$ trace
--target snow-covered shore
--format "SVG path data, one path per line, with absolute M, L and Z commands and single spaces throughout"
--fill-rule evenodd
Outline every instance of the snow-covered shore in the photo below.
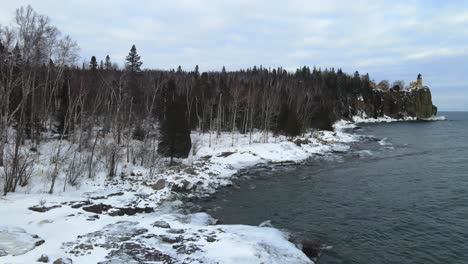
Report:
M 0 263 L 34 263 L 44 253 L 51 262 L 59 258 L 69 259 L 76 263 L 141 263 L 147 261 L 166 263 L 313 263 L 304 253 L 288 240 L 288 234 L 271 227 L 259 227 L 239 225 L 220 225 L 206 213 L 189 214 L 181 210 L 183 203 L 180 198 L 209 195 L 222 186 L 230 186 L 232 178 L 238 171 L 255 165 L 282 162 L 299 163 L 315 155 L 325 155 L 348 150 L 350 143 L 359 141 L 359 135 L 346 133 L 344 129 L 355 127 L 353 123 L 345 121 L 335 123 L 335 131 L 314 131 L 293 140 L 255 132 L 252 136 L 227 133 L 216 135 L 192 133 L 192 140 L 199 145 L 198 151 L 177 165 L 152 175 L 147 168 L 121 163 L 120 176 L 111 182 L 105 180 L 105 172 L 100 173 L 96 180 L 83 182 L 79 188 L 51 195 L 45 193 L 48 188 L 37 179 L 34 188 L 0 198 Z M 12 232 L 12 228 L 22 228 L 17 232 Z

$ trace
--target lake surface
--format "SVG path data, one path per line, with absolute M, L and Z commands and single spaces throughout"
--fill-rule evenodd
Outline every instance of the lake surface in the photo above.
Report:
M 425 122 L 408 122 L 369 124 L 359 125 L 363 128 L 353 133 L 368 136 L 359 143 L 352 146 L 350 152 L 308 161 L 305 165 L 290 167 L 281 167 L 253 172 L 241 177 L 236 183 L 241 188 L 226 188 L 219 191 L 214 200 L 200 202 L 212 216 L 222 219 L 226 224 L 242 224 L 257 225 L 269 219 L 275 227 L 287 229 L 332 246 L 330 250 L 325 251 L 317 263 L 468 263 L 468 113 L 439 113 L 447 117 L 447 121 Z

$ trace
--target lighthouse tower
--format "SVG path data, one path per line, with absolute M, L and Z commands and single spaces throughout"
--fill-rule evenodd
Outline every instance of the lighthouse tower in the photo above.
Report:
M 417 78 L 416 87 L 421 88 L 423 87 L 423 83 L 422 76 L 421 74 L 418 74 Z

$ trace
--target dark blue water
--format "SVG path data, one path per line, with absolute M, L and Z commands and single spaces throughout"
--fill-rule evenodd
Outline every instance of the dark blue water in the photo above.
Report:
M 325 251 L 318 263 L 468 263 L 468 113 L 440 113 L 447 117 L 447 121 L 427 122 L 407 122 L 383 124 L 366 124 L 356 133 L 379 139 L 365 139 L 352 147 L 351 152 L 329 159 L 314 159 L 301 166 L 253 172 L 237 181 L 240 188 L 227 188 L 219 192 L 213 201 L 203 202 L 209 213 L 224 220 L 228 224 L 245 224 L 256 225 L 270 219 L 275 227 L 288 229 L 333 246 L 331 250 Z

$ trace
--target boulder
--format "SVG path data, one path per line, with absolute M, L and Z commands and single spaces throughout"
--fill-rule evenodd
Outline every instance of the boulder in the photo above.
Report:
M 158 191 L 156 190 L 160 190 L 164 188 L 165 188 L 166 184 L 166 180 L 162 179 L 158 180 L 155 184 L 150 185 L 150 186 L 152 189 Z
M 58 258 L 60 259 L 56 259 L 53 263 L 54 264 L 71 264 L 74 262 L 69 258 Z
M 152 224 L 153 227 L 166 228 L 171 228 L 169 224 L 165 221 L 157 221 Z
M 184 179 L 179 183 L 173 185 L 172 187 L 172 191 L 182 193 L 187 193 L 192 191 L 196 189 L 196 185 L 195 185 L 188 181 Z
M 38 259 L 37 262 L 49 263 L 47 262 L 49 262 L 49 258 L 46 254 L 42 254 Z
M 99 214 L 103 214 L 101 213 L 107 211 L 112 208 L 112 206 L 111 205 L 101 204 L 93 204 L 93 205 L 81 208 L 85 211 L 94 213 Z
M 174 229 L 172 228 L 170 229 L 166 232 L 173 234 L 181 234 L 185 233 L 185 230 L 183 229 Z
M 310 258 L 315 259 L 319 258 L 321 254 L 323 249 L 323 245 L 320 242 L 306 239 L 305 239 L 301 241 L 302 249 L 303 253 Z
M 154 208 L 150 207 L 129 207 L 125 208 L 113 208 L 113 210 L 111 211 L 109 211 L 108 215 L 113 216 L 136 215 L 134 214 L 141 213 L 150 213 L 154 212 Z
M 43 213 L 56 208 L 60 208 L 62 206 L 60 205 L 56 205 L 48 207 L 42 206 L 37 206 L 29 207 L 28 209 L 33 211 Z

